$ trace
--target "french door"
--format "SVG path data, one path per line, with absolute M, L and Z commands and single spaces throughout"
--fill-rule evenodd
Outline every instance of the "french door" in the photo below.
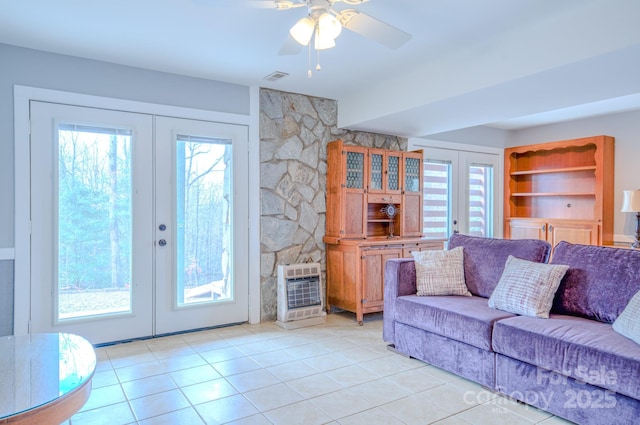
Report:
M 243 262 L 247 241 L 247 179 L 246 175 L 247 129 L 243 126 L 31 101 L 31 332 L 72 332 L 86 337 L 94 344 L 245 321 L 248 315 L 247 266 Z
M 499 178 L 497 174 L 499 159 L 498 155 L 486 153 L 452 150 L 428 147 L 424 147 L 423 155 L 424 161 L 424 236 L 436 238 L 447 238 L 453 233 L 462 233 L 474 236 L 487 237 L 496 237 L 494 230 L 498 221 L 498 186 Z

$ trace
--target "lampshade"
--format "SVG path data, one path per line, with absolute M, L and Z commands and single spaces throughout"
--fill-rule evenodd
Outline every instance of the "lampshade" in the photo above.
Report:
M 624 198 L 622 207 L 621 212 L 640 212 L 640 190 L 624 190 Z
M 315 22 L 312 18 L 307 16 L 298 20 L 296 24 L 290 29 L 290 35 L 300 44 L 304 46 L 308 45 L 310 41 L 314 31 L 315 27 Z
M 317 29 L 314 41 L 314 48 L 317 50 L 323 50 L 335 47 L 335 42 L 334 38 L 324 34 Z
M 342 25 L 335 16 L 329 13 L 323 13 L 318 19 L 318 25 L 319 31 L 323 37 L 330 37 L 335 40 L 340 34 L 342 29 Z

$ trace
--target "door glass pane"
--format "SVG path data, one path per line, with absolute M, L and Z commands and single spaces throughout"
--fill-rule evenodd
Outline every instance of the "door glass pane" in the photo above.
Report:
M 372 154 L 370 159 L 371 163 L 370 168 L 370 190 L 382 190 L 383 178 L 383 154 Z
M 231 273 L 232 267 L 231 224 L 232 210 L 232 149 L 231 140 L 225 140 L 178 135 L 176 147 L 176 216 L 177 220 L 176 243 L 176 282 L 178 306 L 197 303 L 218 301 L 231 299 L 233 294 Z
M 347 170 L 346 183 L 347 188 L 358 189 L 364 189 L 364 153 L 360 152 L 356 152 L 346 151 Z
M 423 182 L 424 186 L 423 207 L 424 226 L 423 231 L 425 237 L 432 238 L 448 238 L 450 233 L 451 225 L 451 179 L 452 168 L 451 163 L 429 160 L 424 160 L 424 177 Z
M 387 159 L 388 163 L 388 169 L 387 178 L 388 180 L 387 185 L 387 189 L 390 190 L 395 191 L 399 190 L 399 171 L 400 157 L 396 156 L 389 155 Z
M 57 251 L 58 257 L 57 272 L 57 319 L 61 320 L 100 315 L 131 312 L 131 221 L 131 130 L 59 124 L 58 129 L 58 190 Z
M 468 203 L 468 219 L 469 235 L 484 237 L 493 237 L 493 193 L 492 189 L 493 185 L 493 167 L 487 165 L 471 164 L 468 169 L 469 182 L 468 183 L 469 192 Z

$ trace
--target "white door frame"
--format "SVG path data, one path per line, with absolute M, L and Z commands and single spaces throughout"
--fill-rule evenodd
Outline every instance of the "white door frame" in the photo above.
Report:
M 503 226 L 504 212 L 503 208 L 504 196 L 504 149 L 484 146 L 442 141 L 430 139 L 414 138 L 408 139 L 408 150 L 418 150 L 431 147 L 443 150 L 449 150 L 453 152 L 463 152 L 497 155 L 497 167 L 494 168 L 495 189 L 494 198 L 495 196 L 494 225 L 494 238 L 503 238 Z M 454 193 L 453 196 L 459 207 L 465 206 L 465 193 L 458 193 Z
M 260 267 L 259 224 L 260 220 L 259 187 L 259 89 L 255 86 L 250 88 L 250 115 L 244 115 L 211 111 L 89 95 L 15 85 L 14 90 L 14 152 L 15 182 L 14 313 L 14 335 L 29 334 L 31 285 L 30 284 L 31 253 L 30 190 L 29 146 L 30 134 L 29 103 L 33 100 L 126 111 L 204 120 L 247 126 L 249 131 L 249 217 L 247 218 L 249 230 L 249 254 L 247 259 L 249 274 L 249 323 L 260 323 Z

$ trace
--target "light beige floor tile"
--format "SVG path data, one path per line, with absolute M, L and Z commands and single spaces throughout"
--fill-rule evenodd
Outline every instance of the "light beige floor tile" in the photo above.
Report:
M 238 392 L 226 379 L 221 378 L 209 381 L 208 381 L 193 385 L 182 387 L 182 391 L 189 401 L 194 405 L 200 404 L 237 394 Z
M 277 350 L 275 351 L 271 351 L 258 354 L 251 355 L 250 358 L 257 362 L 261 366 L 265 368 L 290 362 L 291 362 L 297 359 L 286 350 Z
M 243 392 L 249 391 L 268 386 L 273 385 L 280 382 L 278 378 L 265 369 L 258 369 L 256 370 L 227 377 L 227 379 L 238 391 Z
M 377 374 L 383 376 L 387 376 L 410 370 L 415 369 L 421 366 L 420 364 L 409 359 L 399 356 L 392 356 L 388 357 L 384 357 L 358 363 L 360 366 Z
M 135 418 L 130 408 L 129 404 L 125 402 L 114 404 L 90 410 L 83 410 L 71 417 L 71 421 L 72 425 L 118 425 L 135 424 Z
M 152 352 L 147 350 L 145 351 L 136 353 L 132 355 L 128 355 L 113 357 L 111 357 L 111 363 L 114 368 L 120 368 L 139 365 L 147 363 L 156 361 L 156 359 Z
M 286 384 L 307 399 L 315 397 L 335 391 L 338 391 L 343 388 L 339 383 L 323 374 L 317 374 L 285 382 Z
M 96 371 L 92 380 L 92 387 L 94 390 L 105 386 L 114 385 L 119 383 L 116 373 L 113 369 L 108 369 L 101 371 Z
M 243 357 L 239 358 L 213 363 L 213 366 L 221 375 L 226 377 L 259 369 L 261 368 L 260 364 L 255 361 L 249 357 Z
M 176 388 L 176 385 L 169 375 L 164 374 L 127 382 L 122 384 L 122 387 L 126 395 L 129 400 L 146 396 L 157 393 L 168 391 Z
M 322 355 L 304 359 L 304 362 L 308 364 L 318 371 L 325 372 L 330 370 L 337 369 L 348 366 L 349 366 L 355 363 L 344 356 L 340 356 L 334 353 L 330 353 L 328 354 Z
M 162 346 L 158 349 L 151 349 L 154 356 L 159 360 L 171 358 L 179 356 L 183 356 L 195 354 L 196 352 L 191 346 L 185 345 L 183 340 L 182 345 L 178 346 L 174 346 L 168 347 Z
M 189 407 L 191 405 L 178 389 L 168 391 L 139 398 L 132 400 L 129 402 L 136 418 L 139 421 Z
M 234 395 L 195 406 L 196 410 L 205 421 L 205 423 L 225 423 L 254 415 L 260 412 L 242 395 Z
M 413 395 L 381 406 L 381 408 L 408 425 L 421 425 L 433 423 L 450 416 L 447 412 L 428 402 L 423 398 Z
M 305 344 L 301 345 L 295 346 L 285 350 L 290 354 L 297 359 L 303 359 L 323 355 L 329 353 L 329 350 L 317 344 Z
M 299 402 L 263 413 L 275 425 L 291 425 L 295 424 L 316 425 L 326 424 L 331 421 L 331 418 L 320 408 L 307 400 Z
M 263 412 L 301 401 L 304 399 L 301 395 L 286 385 L 282 383 L 274 385 L 243 393 L 243 394 L 259 411 Z
M 130 381 L 144 378 L 161 374 L 165 372 L 158 361 L 154 359 L 152 362 L 115 369 L 118 378 L 122 383 Z
M 199 353 L 203 353 L 209 351 L 217 350 L 218 349 L 227 348 L 231 346 L 228 341 L 220 338 L 216 335 L 214 339 L 208 339 L 196 340 L 189 343 L 190 347 L 195 351 Z
M 120 385 L 112 385 L 92 390 L 89 398 L 85 405 L 81 409 L 81 411 L 91 410 L 97 408 L 119 403 L 126 401 L 125 395 Z
M 180 387 L 186 386 L 221 378 L 221 375 L 210 365 L 204 365 L 169 373 L 170 375 L 177 385 Z
M 159 361 L 162 369 L 167 372 L 172 372 L 180 370 L 187 369 L 199 366 L 207 365 L 207 363 L 199 354 L 195 354 L 184 355 L 173 357 L 166 358 Z
M 451 416 L 449 417 L 444 419 L 440 421 L 435 422 L 433 425 L 471 425 L 471 424 L 460 417 L 458 416 Z
M 324 373 L 324 375 L 329 377 L 340 384 L 344 387 L 350 387 L 374 380 L 378 379 L 381 377 L 376 373 L 363 368 L 357 365 L 352 365 L 338 369 L 335 369 Z
M 269 367 L 266 369 L 280 380 L 284 382 L 312 375 L 319 373 L 319 371 L 314 367 L 301 360 L 299 360 Z
M 449 383 L 444 385 L 435 387 L 416 394 L 419 397 L 432 404 L 437 406 L 443 410 L 449 415 L 469 409 L 495 398 L 493 393 L 483 389 L 480 386 L 466 389 Z
M 212 364 L 233 359 L 241 358 L 247 355 L 236 347 L 232 346 L 225 347 L 199 353 L 206 361 Z
M 445 382 L 426 374 L 420 373 L 421 368 L 403 372 L 385 378 L 414 394 L 424 391 L 431 388 L 446 384 Z
M 257 414 L 229 422 L 224 425 L 273 425 L 272 422 L 267 419 L 267 417 L 262 414 Z
M 334 337 L 333 335 L 315 342 L 318 345 L 332 352 L 336 352 L 351 349 L 357 347 L 356 344 L 343 338 Z
M 263 340 L 254 342 L 234 346 L 242 352 L 247 356 L 275 351 L 280 348 L 276 345 L 272 343 L 274 342 L 267 340 Z
M 205 423 L 200 417 L 193 407 L 187 407 L 187 408 L 171 412 L 140 421 L 139 425 L 204 425 Z
M 309 400 L 314 404 L 319 407 L 329 416 L 334 419 L 338 419 L 352 415 L 375 407 L 373 403 L 359 395 L 357 391 L 352 388 L 349 388 L 319 396 Z
M 304 336 L 300 335 L 290 335 L 281 338 L 273 339 L 272 342 L 278 349 L 286 349 L 301 345 L 307 344 L 313 342 L 312 340 Z
M 530 425 L 536 423 L 521 416 L 506 408 L 489 403 L 473 407 L 473 408 L 457 414 L 456 416 L 468 422 L 473 425 L 484 425 L 488 424 L 497 425 Z
M 353 363 L 359 363 L 368 361 L 376 359 L 383 357 L 387 355 L 387 353 L 382 354 L 366 347 L 358 346 L 345 350 L 340 351 L 336 353 L 336 354 L 345 358 Z
M 387 378 L 383 378 L 356 386 L 351 388 L 360 395 L 371 402 L 375 406 L 380 406 L 393 401 L 412 395 L 413 393 L 397 384 Z
M 404 423 L 387 412 L 380 408 L 374 408 L 338 420 L 341 425 L 404 425 Z

